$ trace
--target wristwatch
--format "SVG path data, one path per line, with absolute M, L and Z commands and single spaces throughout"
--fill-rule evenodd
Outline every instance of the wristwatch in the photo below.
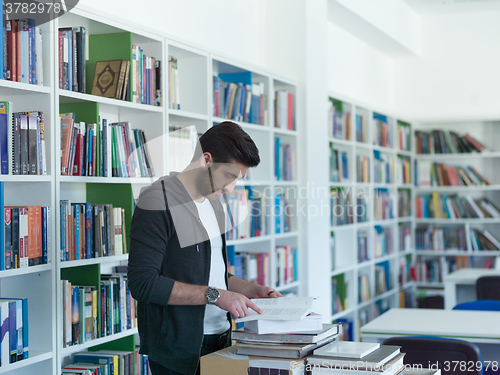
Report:
M 208 304 L 215 304 L 219 297 L 220 297 L 220 293 L 217 288 L 211 287 L 209 287 L 206 293 L 206 294 L 208 300 Z

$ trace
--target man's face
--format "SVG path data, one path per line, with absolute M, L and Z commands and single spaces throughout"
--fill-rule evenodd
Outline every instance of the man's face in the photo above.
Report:
M 197 189 L 203 196 L 209 199 L 214 199 L 225 194 L 231 193 L 234 189 L 238 179 L 243 177 L 249 168 L 240 163 L 234 162 L 229 163 L 209 163 L 203 168 L 201 170 L 197 179 Z

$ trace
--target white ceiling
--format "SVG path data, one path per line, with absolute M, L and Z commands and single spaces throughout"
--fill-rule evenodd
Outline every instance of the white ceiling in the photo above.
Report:
M 500 0 L 402 0 L 407 4 L 421 16 L 455 14 L 464 13 L 479 12 L 500 11 Z

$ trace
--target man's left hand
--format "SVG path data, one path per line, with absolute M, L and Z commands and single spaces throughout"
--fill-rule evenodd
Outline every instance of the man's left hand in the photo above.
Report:
M 259 285 L 256 291 L 256 296 L 253 298 L 270 298 L 283 297 L 281 293 L 272 288 L 264 286 Z

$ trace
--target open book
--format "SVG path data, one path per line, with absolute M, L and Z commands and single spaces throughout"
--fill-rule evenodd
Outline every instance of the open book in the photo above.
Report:
M 311 311 L 312 304 L 314 299 L 313 297 L 281 297 L 275 298 L 252 299 L 251 301 L 256 305 L 263 310 L 263 314 L 259 314 L 252 309 L 248 309 L 249 313 L 246 317 L 236 319 L 236 323 L 257 320 L 294 320 L 299 321 L 306 317 Z

